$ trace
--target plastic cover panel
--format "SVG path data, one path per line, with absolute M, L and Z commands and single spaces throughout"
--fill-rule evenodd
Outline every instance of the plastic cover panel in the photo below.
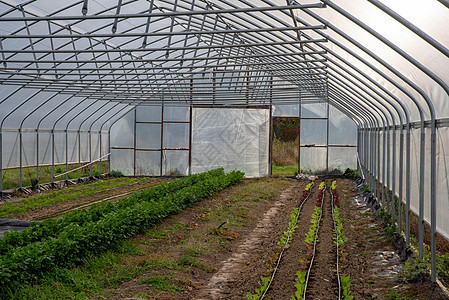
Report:
M 156 176 L 160 176 L 161 170 L 161 151 L 136 151 L 136 175 Z
M 189 171 L 189 151 L 165 150 L 163 152 L 163 176 L 168 175 L 173 176 L 188 175 Z
M 341 112 L 332 106 L 329 106 L 329 145 L 357 145 L 357 127 L 355 123 L 349 118 Z
M 322 102 L 320 103 L 306 103 L 301 105 L 301 118 L 326 118 L 328 117 L 327 113 L 328 103 L 324 103 Z
M 300 165 L 301 173 L 325 173 L 326 167 L 326 148 L 320 148 L 314 147 L 310 148 L 304 147 L 300 147 Z
M 193 112 L 192 163 L 192 172 L 197 173 L 220 167 L 224 167 L 226 171 L 239 170 L 244 171 L 247 177 L 258 177 L 268 175 L 269 118 L 269 109 L 230 109 L 208 108 L 195 108 Z
M 323 146 L 327 145 L 327 120 L 315 119 L 301 119 L 300 134 L 300 146 L 308 145 Z
M 161 124 L 154 124 L 136 123 L 136 149 L 161 149 Z
M 186 123 L 164 123 L 163 134 L 163 148 L 189 148 L 189 140 L 190 124 Z
M 436 194 L 437 200 L 437 229 L 443 236 L 449 237 L 449 219 L 447 216 L 447 212 L 449 212 L 449 181 L 448 177 L 449 173 L 449 143 L 446 141 L 449 141 L 449 127 L 439 128 L 437 132 L 437 176 L 436 180 L 438 181 Z
M 112 126 L 111 131 L 111 147 L 122 147 L 127 148 L 134 147 L 134 111 L 130 111 L 132 112 L 127 113 L 124 117 L 120 119 Z
M 122 172 L 124 176 L 133 176 L 134 174 L 134 150 L 124 149 L 111 149 L 110 164 L 110 170 L 118 170 Z
M 162 107 L 160 106 L 145 106 L 141 106 L 140 105 L 136 111 L 137 122 L 161 122 L 162 118 Z
M 329 172 L 332 173 L 332 171 L 336 169 L 340 171 L 344 172 L 346 168 L 357 169 L 357 147 L 328 147 L 328 161 L 329 159 L 328 168 Z M 303 148 L 300 150 L 303 151 Z
M 278 105 L 274 105 L 273 114 L 274 117 L 299 117 L 299 104 L 276 104 Z

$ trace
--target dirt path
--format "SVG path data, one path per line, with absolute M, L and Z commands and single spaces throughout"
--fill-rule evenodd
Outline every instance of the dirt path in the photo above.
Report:
M 273 262 L 279 249 L 276 244 L 282 231 L 288 226 L 288 218 L 285 218 L 294 206 L 298 204 L 305 184 L 296 182 L 292 185 L 281 192 L 279 199 L 262 217 L 255 228 L 239 246 L 232 256 L 228 258 L 210 280 L 206 288 L 202 290 L 196 295 L 195 299 L 244 299 L 247 292 L 252 291 L 258 284 L 259 278 Z M 262 274 L 256 277 L 255 274 Z

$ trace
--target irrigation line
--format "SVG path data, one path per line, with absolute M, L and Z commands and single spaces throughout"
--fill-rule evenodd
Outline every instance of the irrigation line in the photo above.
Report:
M 260 300 L 262 300 L 268 291 L 274 278 L 277 271 L 283 254 L 290 240 L 290 234 L 289 234 L 286 243 L 282 249 L 280 253 L 268 285 L 264 293 L 261 295 Z M 312 193 L 312 189 L 315 184 L 313 184 L 310 188 L 307 196 L 298 207 L 298 211 L 295 222 L 295 227 L 299 218 L 300 213 L 304 204 L 308 199 Z M 290 229 L 289 233 L 292 231 L 294 227 Z
M 323 209 L 325 192 L 326 188 L 324 188 L 323 191 L 323 193 L 321 201 L 321 205 L 320 210 L 321 210 L 320 215 L 318 222 L 317 229 L 316 229 L 314 242 L 313 253 L 309 266 L 307 273 L 306 282 L 305 280 L 305 285 L 303 297 L 304 300 L 306 295 L 308 282 L 310 274 L 310 273 L 313 263 L 316 253 L 316 247 L 318 234 L 320 226 L 321 219 L 323 214 Z
M 339 237 L 338 232 L 336 228 L 336 223 L 334 215 L 334 206 L 335 208 L 334 201 L 334 196 L 332 190 L 332 188 L 330 193 L 331 195 L 332 211 L 332 215 L 334 227 L 334 231 L 336 236 L 336 262 L 337 260 L 336 267 L 338 283 L 338 299 L 340 300 L 341 298 L 341 285 L 339 271 Z

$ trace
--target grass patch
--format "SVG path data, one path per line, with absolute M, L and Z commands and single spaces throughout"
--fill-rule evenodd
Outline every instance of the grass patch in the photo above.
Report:
M 281 165 L 273 164 L 272 167 L 272 176 L 296 176 L 298 173 L 298 169 L 297 165 Z

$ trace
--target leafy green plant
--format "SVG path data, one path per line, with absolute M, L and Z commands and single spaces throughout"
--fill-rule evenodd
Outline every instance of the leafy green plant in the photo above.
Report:
M 296 281 L 295 286 L 296 290 L 294 295 L 290 298 L 293 300 L 301 300 L 304 298 L 304 294 L 306 286 L 306 272 L 304 271 L 299 271 L 296 273 L 297 277 L 295 280 Z
M 309 191 L 310 189 L 314 184 L 312 181 L 311 183 L 307 184 L 305 188 L 305 191 Z
M 288 230 L 283 232 L 283 234 L 285 235 L 281 236 L 281 240 L 278 243 L 278 245 L 285 246 L 289 246 L 288 243 L 295 230 L 297 227 L 297 218 L 299 211 L 299 209 L 295 207 L 292 212 L 290 216 L 290 220 L 288 224 Z
M 118 170 L 112 170 L 111 169 L 110 174 L 115 177 L 120 177 L 124 176 L 122 172 Z
M 247 299 L 250 300 L 259 300 L 264 293 L 267 289 L 270 282 L 270 278 L 268 277 L 260 277 L 261 280 L 260 287 L 255 289 L 255 294 L 253 294 L 250 292 L 247 293 Z
M 368 184 L 364 184 L 362 187 L 362 193 L 364 193 L 369 192 L 370 188 L 369 190 L 369 185 Z
M 325 187 L 325 183 L 326 182 L 322 181 L 319 186 L 319 190 L 323 190 Z
M 341 245 L 345 244 L 348 240 L 346 236 L 343 233 L 343 225 L 340 216 L 339 208 L 335 206 L 333 209 L 333 213 L 335 222 L 334 235 L 334 243 Z
M 331 189 L 334 190 L 336 190 L 337 186 L 337 183 L 335 179 L 332 183 Z
M 311 221 L 311 225 L 307 234 L 306 235 L 305 242 L 309 244 L 313 244 L 315 239 L 316 232 L 318 225 L 321 213 L 321 211 L 320 207 L 314 207 L 314 212 L 312 215 Z
M 356 180 L 360 175 L 358 171 L 354 169 L 347 168 L 344 173 L 344 176 L 347 178 L 354 180 Z
M 399 274 L 398 275 L 398 279 L 402 281 L 403 282 L 422 282 L 426 280 L 428 278 L 429 274 L 429 263 L 424 259 L 419 259 L 415 258 L 413 261 L 409 261 L 405 263 L 403 268 Z
M 176 192 L 170 193 L 164 197 L 149 201 L 145 201 L 147 193 L 137 193 L 136 198 L 133 205 L 126 205 L 117 210 L 113 211 L 94 221 L 86 221 L 81 224 L 71 223 L 61 230 L 53 237 L 15 248 L 0 257 L 0 291 L 9 289 L 20 282 L 39 279 L 43 273 L 51 272 L 56 269 L 63 267 L 71 267 L 80 263 L 87 256 L 103 252 L 111 248 L 121 241 L 138 233 L 143 229 L 150 227 L 168 216 L 179 212 L 183 209 L 223 189 L 240 181 L 244 176 L 243 172 L 235 171 L 229 174 L 216 177 L 207 178 L 191 186 L 186 187 Z
M 106 215 L 137 204 L 143 202 L 155 201 L 168 195 L 179 191 L 184 188 L 191 186 L 206 179 L 224 175 L 224 170 L 220 168 L 203 173 L 191 175 L 183 178 L 164 183 L 141 192 L 135 193 L 129 197 L 120 200 L 116 202 L 102 202 L 94 205 L 87 210 L 77 210 L 72 212 L 57 220 L 47 220 L 41 223 L 34 222 L 27 228 L 21 231 L 12 231 L 6 232 L 4 238 L 0 240 L 0 255 L 19 246 L 24 246 L 30 243 L 40 241 L 43 239 L 54 237 L 68 226 L 74 224 L 81 226 L 85 223 L 90 222 L 98 221 Z M 119 178 L 116 185 L 102 185 L 98 182 L 89 187 L 88 191 L 84 190 L 82 195 L 93 193 L 97 190 L 105 189 L 106 187 L 127 185 L 130 181 L 126 178 Z M 58 191 L 56 195 L 64 197 L 67 194 L 63 191 Z M 72 198 L 78 193 L 70 193 Z
M 350 275 L 346 276 L 342 276 L 340 277 L 343 293 L 344 300 L 351 300 L 354 298 L 351 294 L 350 286 L 351 282 Z

